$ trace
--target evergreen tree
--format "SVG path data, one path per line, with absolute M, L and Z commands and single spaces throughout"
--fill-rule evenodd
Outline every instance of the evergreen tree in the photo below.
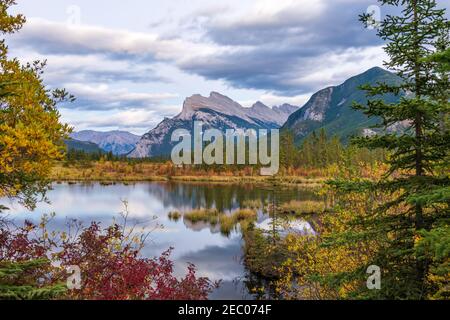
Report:
M 399 123 L 407 124 L 409 128 L 401 134 L 381 134 L 371 137 L 363 137 L 356 139 L 356 145 L 373 149 L 383 148 L 388 150 L 390 169 L 382 180 L 371 184 L 365 181 L 361 183 L 333 182 L 342 190 L 349 190 L 381 192 L 391 195 L 392 201 L 382 204 L 363 221 L 355 221 L 356 225 L 363 226 L 362 238 L 383 241 L 373 263 L 381 267 L 383 271 L 382 290 L 371 291 L 368 295 L 377 297 L 421 299 L 432 296 L 437 289 L 428 276 L 434 258 L 417 249 L 426 234 L 438 229 L 448 231 L 449 206 L 450 198 L 449 161 L 450 139 L 448 127 L 442 128 L 441 121 L 442 115 L 449 115 L 448 90 L 450 86 L 448 79 L 448 71 L 443 68 L 443 64 L 436 61 L 449 46 L 449 22 L 445 16 L 445 10 L 439 9 L 435 0 L 379 0 L 380 4 L 386 6 L 393 5 L 401 8 L 401 13 L 386 17 L 379 26 L 378 35 L 387 42 L 385 50 L 390 59 L 385 65 L 389 69 L 397 73 L 403 80 L 401 84 L 393 86 L 381 83 L 376 86 L 364 86 L 370 99 L 367 105 L 355 105 L 356 109 L 362 110 L 370 117 L 378 117 L 382 119 L 380 126 L 385 129 Z M 397 94 L 406 93 L 397 104 L 384 103 L 379 97 L 384 94 Z M 374 20 L 371 15 L 363 14 L 360 19 L 367 24 Z M 362 294 L 367 295 L 367 290 Z
M 38 283 L 38 276 L 45 277 L 45 271 L 51 263 L 45 259 L 40 259 L 36 260 L 19 262 L 0 262 L 0 300 L 46 300 L 60 297 L 67 289 L 64 284 L 44 285 Z
M 450 115 L 448 107 L 448 102 L 450 98 L 450 89 L 448 85 L 450 69 L 450 48 L 445 49 L 445 47 L 439 51 L 424 59 L 424 62 L 433 63 L 436 67 L 438 78 L 435 87 L 435 91 L 433 94 L 436 99 L 441 102 L 442 105 L 447 105 L 447 109 L 441 113 L 441 130 L 448 130 L 450 123 Z
M 297 154 L 297 149 L 295 145 L 295 138 L 294 134 L 290 131 L 286 131 L 288 132 L 283 132 L 280 138 L 280 162 L 282 166 L 286 168 L 290 168 L 294 166 Z

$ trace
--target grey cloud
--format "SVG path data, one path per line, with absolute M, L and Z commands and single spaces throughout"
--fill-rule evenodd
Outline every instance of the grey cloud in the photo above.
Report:
M 121 31 L 89 26 L 73 26 L 36 19 L 30 21 L 23 31 L 16 35 L 18 43 L 44 54 L 84 56 L 93 55 L 102 56 L 113 61 L 124 61 L 142 65 L 148 65 L 160 60 L 176 66 L 185 71 L 213 80 L 222 79 L 235 88 L 260 89 L 273 91 L 287 95 L 295 95 L 316 90 L 323 82 L 298 83 L 298 78 L 323 65 L 314 65 L 318 57 L 331 53 L 340 52 L 350 47 L 362 48 L 379 44 L 374 32 L 364 31 L 362 26 L 358 21 L 358 14 L 364 12 L 373 0 L 351 0 L 323 1 L 314 2 L 326 4 L 318 15 L 309 16 L 306 9 L 295 4 L 267 17 L 263 15 L 243 20 L 236 18 L 222 21 L 217 19 L 234 16 L 228 11 L 224 14 L 210 14 L 218 11 L 217 5 L 208 5 L 202 10 L 190 15 L 186 21 L 193 21 L 196 32 L 203 32 L 202 42 L 182 40 L 183 32 L 191 33 L 189 29 L 178 28 L 179 37 L 169 39 L 154 35 Z M 87 68 L 80 68 L 73 72 L 65 68 L 60 69 L 55 77 L 67 76 L 70 81 L 95 83 L 121 81 L 137 82 L 168 81 L 162 77 L 155 76 L 143 70 L 123 67 L 119 70 L 102 69 L 91 65 Z M 79 100 L 79 106 L 89 105 L 90 101 Z M 121 103 L 126 108 L 131 107 L 126 100 Z M 134 106 L 143 107 L 138 101 Z M 203 19 L 209 15 L 211 19 Z
M 327 1 L 323 11 L 316 17 L 308 17 L 308 12 L 300 6 L 288 7 L 266 21 L 262 19 L 249 21 L 233 21 L 229 23 L 219 23 L 212 21 L 208 26 L 207 36 L 217 43 L 225 45 L 261 45 L 287 43 L 291 45 L 306 45 L 316 47 L 325 47 L 329 49 L 336 47 L 340 48 L 352 46 L 360 46 L 373 45 L 377 39 L 373 33 L 369 34 L 361 32 L 363 27 L 358 20 L 358 15 L 366 11 L 369 5 L 375 4 L 373 0 L 339 1 Z
M 44 54 L 75 55 L 104 54 L 116 59 L 135 57 L 145 55 L 147 59 L 154 59 L 154 53 L 150 50 L 142 50 L 142 43 L 146 43 L 150 49 L 152 41 L 147 38 L 135 39 L 128 41 L 125 38 L 126 33 L 94 27 L 80 26 L 74 25 L 73 27 L 63 23 L 57 23 L 39 19 L 31 19 L 18 34 L 13 36 L 12 41 L 16 42 L 25 47 L 29 47 L 38 52 Z
M 238 88 L 265 89 L 288 95 L 294 95 L 314 91 L 329 83 L 331 79 L 303 82 L 301 78 L 318 70 L 330 68 L 328 57 L 334 54 L 342 54 L 345 58 L 345 52 L 350 48 L 354 48 L 363 52 L 368 48 L 378 46 L 382 43 L 374 31 L 365 30 L 363 26 L 358 20 L 358 15 L 366 11 L 369 5 L 375 4 L 373 0 L 340 0 L 332 2 L 327 1 L 323 11 L 316 17 L 310 17 L 300 14 L 302 8 L 287 8 L 269 19 L 233 20 L 224 22 L 212 20 L 205 24 L 207 39 L 223 46 L 231 46 L 239 49 L 199 59 L 191 59 L 183 62 L 180 67 L 186 71 L 199 74 L 208 79 L 221 79 Z M 354 63 L 358 64 L 364 56 L 354 55 Z M 334 77 L 331 81 L 340 81 L 342 77 L 342 72 Z M 382 61 L 374 61 L 374 65 Z
M 373 65 L 367 65 L 367 51 L 382 44 L 374 31 L 366 31 L 358 20 L 358 15 L 366 11 L 369 5 L 377 4 L 376 0 L 342 0 L 278 1 L 274 1 L 266 12 L 249 11 L 246 15 L 236 1 L 234 5 L 206 4 L 183 17 L 177 17 L 171 37 L 123 31 L 83 25 L 70 27 L 64 24 L 35 19 L 30 21 L 20 33 L 14 36 L 19 44 L 45 54 L 63 55 L 97 55 L 115 61 L 147 65 L 162 61 L 185 72 L 202 76 L 210 80 L 222 80 L 234 88 L 257 89 L 293 96 L 316 90 L 327 84 L 333 84 L 354 73 L 381 63 L 379 57 L 373 59 Z M 94 68 L 80 69 L 80 74 L 72 74 L 73 81 L 93 83 L 123 81 L 136 82 L 163 81 L 168 80 L 143 70 L 124 67 L 115 70 Z M 139 99 L 135 101 L 124 100 L 120 103 L 124 108 L 141 107 L 149 103 Z M 91 105 L 93 100 L 85 97 L 78 102 L 80 107 Z M 356 50 L 353 56 L 347 54 L 352 49 Z M 382 15 L 390 13 L 383 7 Z M 318 72 L 328 73 L 321 78 Z M 342 60 L 333 58 L 338 54 Z M 158 24 L 167 24 L 163 19 Z M 350 63 L 344 59 L 354 59 Z M 68 72 L 63 68 L 60 73 Z
M 99 70 L 84 70 L 84 80 L 87 80 L 89 82 L 112 82 L 127 81 L 137 83 L 162 82 L 168 83 L 172 81 L 166 77 L 156 75 L 153 69 L 147 69 L 145 70 L 134 71 L 128 72 L 125 70 L 120 71 L 116 70 L 105 71 Z
M 158 35 L 110 29 L 86 25 L 68 25 L 64 23 L 58 23 L 40 19 L 30 19 L 21 31 L 11 38 L 12 42 L 31 49 L 43 54 L 74 55 L 103 55 L 111 59 L 133 61 L 137 63 L 150 63 L 160 61 L 174 61 L 184 57 L 190 53 L 196 55 L 199 51 L 211 49 L 209 45 L 176 39 L 161 39 Z
M 64 82 L 70 81 L 68 82 L 90 83 L 94 84 L 99 83 L 114 83 L 126 81 L 126 82 L 139 83 L 143 83 L 160 82 L 169 83 L 171 80 L 166 77 L 157 75 L 155 71 L 150 68 L 138 70 L 129 69 L 127 70 L 106 70 L 84 67 L 74 67 L 68 66 L 57 69 L 50 67 L 46 69 L 45 77 L 49 84 L 53 86 L 57 86 Z
M 145 109 L 150 110 L 162 104 L 166 100 L 178 97 L 178 95 L 169 93 L 156 93 L 158 94 L 130 92 L 114 88 L 110 88 L 104 85 L 97 86 L 91 85 L 85 85 L 77 83 L 69 84 L 71 83 L 65 85 L 66 89 L 78 99 L 72 105 L 63 105 L 67 108 L 81 110 L 114 110 Z
M 267 48 L 260 50 L 256 49 L 251 51 L 232 53 L 201 60 L 190 60 L 180 66 L 185 70 L 199 74 L 209 79 L 221 79 L 238 88 L 264 89 L 277 92 L 286 95 L 296 95 L 311 92 L 330 84 L 330 79 L 324 78 L 305 81 L 301 79 L 319 70 L 331 69 L 336 66 L 337 61 L 332 61 L 330 53 L 329 57 L 326 52 L 310 53 L 310 49 L 292 48 L 281 50 Z M 361 54 L 356 53 L 353 57 L 353 65 L 364 67 L 360 62 L 366 57 L 362 51 Z M 332 54 L 342 54 L 342 60 L 350 59 L 344 50 L 337 50 Z M 344 79 L 339 71 L 331 81 L 332 84 Z M 355 75 L 342 70 L 345 76 Z M 375 65 L 367 65 L 368 69 Z M 381 61 L 373 60 L 374 64 Z M 340 67 L 344 68 L 343 62 Z

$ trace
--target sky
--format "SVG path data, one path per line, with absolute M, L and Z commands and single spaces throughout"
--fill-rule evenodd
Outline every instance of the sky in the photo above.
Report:
M 374 10 L 382 17 L 388 9 L 375 7 L 377 0 L 128 0 L 19 0 L 12 12 L 24 13 L 28 21 L 20 32 L 7 38 L 11 54 L 23 61 L 48 60 L 43 79 L 49 88 L 65 88 L 77 98 L 76 102 L 59 106 L 63 121 L 73 126 L 76 131 L 87 129 L 103 131 L 120 129 L 139 134 L 147 132 L 165 118 L 174 116 L 180 112 L 185 98 L 194 94 L 208 95 L 212 91 L 221 92 L 248 108 L 258 100 L 270 106 L 286 103 L 302 106 L 314 92 L 331 85 L 337 85 L 349 78 L 375 66 L 382 66 L 386 57 L 382 49 L 383 42 L 376 37 L 376 31 L 365 29 L 358 20 L 358 14 Z M 449 8 L 450 0 L 438 0 L 442 6 Z

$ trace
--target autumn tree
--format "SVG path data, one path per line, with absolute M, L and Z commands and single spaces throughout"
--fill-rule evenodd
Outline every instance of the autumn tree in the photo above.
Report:
M 63 140 L 69 131 L 69 126 L 60 123 L 60 116 L 56 108 L 56 103 L 71 99 L 64 90 L 48 90 L 43 83 L 42 75 L 45 62 L 36 61 L 22 65 L 17 58 L 9 58 L 7 45 L 4 38 L 0 42 L 0 196 L 5 196 L 17 198 L 25 205 L 32 208 L 35 204 L 38 196 L 44 195 L 48 185 L 47 178 L 53 161 L 61 158 L 65 147 Z M 19 31 L 25 22 L 25 18 L 21 15 L 10 15 L 7 10 L 16 3 L 12 0 L 1 0 L 0 5 L 0 31 L 2 35 L 11 34 Z

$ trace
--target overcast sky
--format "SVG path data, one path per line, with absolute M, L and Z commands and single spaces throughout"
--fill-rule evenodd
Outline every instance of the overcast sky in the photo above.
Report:
M 165 117 L 173 116 L 180 112 L 184 98 L 196 93 L 207 95 L 212 91 L 218 91 L 248 107 L 259 100 L 270 106 L 286 103 L 301 105 L 316 91 L 328 85 L 335 85 L 374 66 L 382 66 L 384 55 L 374 30 L 365 30 L 358 21 L 358 14 L 366 12 L 370 6 L 376 4 L 374 0 L 150 0 L 20 0 L 14 10 L 25 14 L 28 21 L 23 30 L 8 39 L 11 53 L 24 61 L 47 58 L 48 64 L 44 78 L 48 87 L 64 87 L 77 96 L 76 102 L 61 109 L 64 121 L 74 126 L 76 130 L 87 129 L 106 130 L 121 129 L 140 134 L 147 132 Z M 449 7 L 450 0 L 439 0 L 442 6 Z

